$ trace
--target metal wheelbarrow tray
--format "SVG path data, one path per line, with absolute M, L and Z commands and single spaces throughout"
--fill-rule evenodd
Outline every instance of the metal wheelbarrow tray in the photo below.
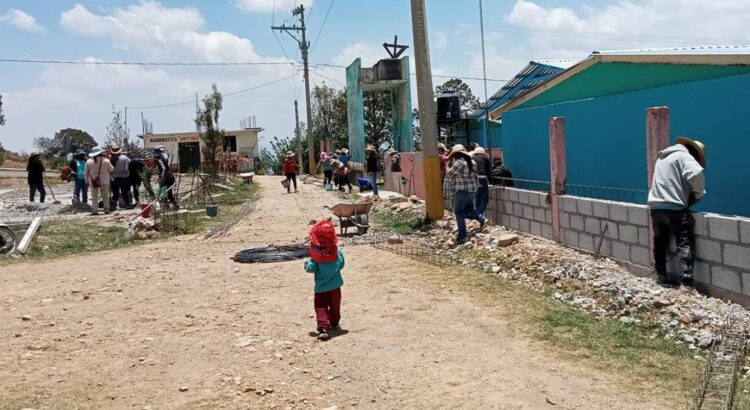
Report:
M 335 216 L 339 218 L 341 235 L 345 235 L 350 227 L 357 227 L 357 234 L 362 235 L 366 234 L 370 226 L 369 223 L 369 213 L 373 205 L 372 201 L 364 203 L 352 204 L 341 203 L 331 207 L 326 206 Z

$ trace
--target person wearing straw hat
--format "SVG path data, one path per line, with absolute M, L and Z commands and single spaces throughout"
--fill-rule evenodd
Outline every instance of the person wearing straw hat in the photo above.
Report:
M 74 182 L 74 194 L 73 203 L 88 203 L 88 187 L 86 183 L 85 173 L 86 159 L 86 154 L 84 150 L 79 148 L 74 154 L 68 166 L 75 175 Z
M 102 198 L 104 213 L 107 214 L 110 212 L 110 202 L 109 198 L 110 184 L 110 174 L 115 170 L 108 159 L 104 157 L 105 149 L 98 146 L 93 148 L 85 167 L 85 175 L 86 181 L 91 190 L 92 206 L 92 215 L 98 215 L 98 206 L 99 198 Z
M 173 191 L 176 181 L 168 160 L 169 154 L 162 148 L 156 148 L 153 152 L 153 156 L 156 163 L 159 176 L 159 195 L 158 193 L 159 199 L 165 205 L 172 204 L 175 210 L 180 208 Z
M 373 195 L 377 197 L 379 196 L 377 182 L 379 170 L 378 161 L 378 156 L 376 148 L 372 145 L 368 145 L 366 149 L 366 170 L 370 179 L 370 183 L 373 191 Z
M 385 157 L 390 157 L 390 167 L 391 181 L 393 185 L 393 189 L 397 192 L 400 192 L 400 188 L 402 175 L 401 161 L 401 157 L 399 153 L 392 147 L 386 152 Z
M 441 178 L 444 181 L 446 173 L 447 172 L 448 164 L 450 161 L 448 156 L 449 152 L 445 144 L 439 142 L 438 147 L 438 155 L 440 160 Z
M 129 171 L 130 159 L 122 149 L 122 148 L 118 146 L 111 147 L 111 157 L 114 162 L 115 171 L 112 174 L 113 180 L 112 191 L 114 203 L 121 208 L 131 208 L 130 187 L 130 173 Z
M 704 170 L 706 163 L 706 149 L 704 144 L 699 141 L 683 137 L 678 137 L 675 144 L 660 152 L 654 168 L 652 187 L 648 196 L 648 200 L 654 236 L 653 253 L 658 282 L 675 286 L 682 284 L 693 286 L 694 247 L 693 227 L 695 223 L 689 208 L 702 199 L 706 195 Z M 678 259 L 681 276 L 669 275 L 667 271 L 667 254 L 672 234 L 676 237 Z
M 484 218 L 486 209 L 489 203 L 489 178 L 491 174 L 492 166 L 490 159 L 483 147 L 477 145 L 471 153 L 472 158 L 477 165 L 477 173 L 478 189 L 476 197 L 475 206 L 478 214 L 480 218 Z
M 458 231 L 456 243 L 460 244 L 468 241 L 465 219 L 472 219 L 480 222 L 479 231 L 483 228 L 486 222 L 486 219 L 477 214 L 474 203 L 476 194 L 478 187 L 476 171 L 477 166 L 463 145 L 457 143 L 452 149 L 448 156 L 452 162 L 451 167 L 447 170 L 446 177 L 452 184 L 454 192 L 453 209 L 456 220 Z
M 288 151 L 282 166 L 282 170 L 286 178 L 286 184 L 287 192 L 291 194 L 291 185 L 293 182 L 294 188 L 294 193 L 298 192 L 296 177 L 299 167 L 296 160 L 295 155 L 292 151 Z

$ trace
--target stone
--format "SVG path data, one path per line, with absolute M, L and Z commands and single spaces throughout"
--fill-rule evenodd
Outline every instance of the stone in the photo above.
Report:
M 181 386 L 179 389 L 180 392 L 187 392 L 189 389 L 189 387 L 185 386 Z
M 388 237 L 387 242 L 390 244 L 401 244 L 403 243 L 403 239 L 398 235 L 392 235 Z
M 712 334 L 703 332 L 699 335 L 697 339 L 697 346 L 704 349 L 708 348 L 712 346 L 715 340 L 714 336 Z
M 273 393 L 274 391 L 274 389 L 270 387 L 267 387 L 263 389 L 264 392 L 269 393 Z
M 388 199 L 388 201 L 391 203 L 397 203 L 406 202 L 408 199 L 406 197 L 402 196 L 393 196 Z
M 21 315 L 21 320 L 24 321 L 30 321 L 32 318 L 31 317 L 27 315 L 23 315 L 22 317 Z
M 680 322 L 687 325 L 693 323 L 694 319 L 691 314 L 684 313 L 680 315 Z
M 243 337 L 240 337 L 237 342 L 236 347 L 240 348 L 244 348 L 249 346 L 256 342 L 256 340 L 251 337 L 247 336 Z
M 509 246 L 519 241 L 519 236 L 514 234 L 504 234 L 502 235 L 501 235 L 496 238 L 499 246 L 504 247 Z
M 413 207 L 414 205 L 410 202 L 401 202 L 396 205 L 397 210 L 400 211 L 404 211 L 409 209 Z
M 658 298 L 660 299 L 654 299 L 653 301 L 653 305 L 657 308 L 661 308 L 666 307 L 672 305 L 672 301 L 662 298 Z

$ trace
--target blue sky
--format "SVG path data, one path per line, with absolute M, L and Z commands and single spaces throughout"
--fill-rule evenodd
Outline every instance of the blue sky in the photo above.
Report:
M 107 0 L 0 0 L 0 42 L 3 58 L 112 61 L 287 62 L 300 59 L 295 42 L 280 33 L 277 40 L 268 26 L 290 20 L 294 0 L 178 0 L 148 1 Z M 51 135 L 57 130 L 68 127 L 85 129 L 100 140 L 111 117 L 112 105 L 120 110 L 129 107 L 131 135 L 140 131 L 140 112 L 154 124 L 154 132 L 191 131 L 195 104 L 155 109 L 131 108 L 189 101 L 207 93 L 213 81 L 226 93 L 280 80 L 275 84 L 227 98 L 221 124 L 228 129 L 237 128 L 242 118 L 254 114 L 265 138 L 289 135 L 293 129 L 293 100 L 298 97 L 304 118 L 302 75 L 290 65 L 226 67 L 141 67 L 22 64 L 0 62 L 0 90 L 8 123 L 0 129 L 0 142 L 9 149 L 31 151 L 34 137 Z M 593 50 L 746 43 L 745 27 L 750 15 L 750 3 L 745 0 L 592 0 L 484 0 L 488 78 L 508 79 L 532 59 L 582 59 Z M 332 0 L 308 0 L 310 41 L 322 33 L 311 54 L 311 62 L 347 65 L 359 55 L 367 66 L 386 55 L 380 44 L 398 34 L 400 42 L 412 45 L 409 1 L 403 0 Z M 433 74 L 478 77 L 482 75 L 478 0 L 427 0 Z M 311 79 L 314 84 L 325 82 L 338 86 L 344 81 L 343 69 L 316 66 Z M 483 98 L 481 81 L 467 80 L 478 97 Z M 495 92 L 504 83 L 491 80 L 488 92 Z M 321 32 L 321 26 L 329 6 L 331 11 Z M 434 78 L 435 85 L 447 79 Z

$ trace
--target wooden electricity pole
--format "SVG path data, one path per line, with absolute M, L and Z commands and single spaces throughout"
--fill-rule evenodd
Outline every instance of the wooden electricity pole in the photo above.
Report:
M 295 25 L 291 26 L 284 25 L 280 26 L 272 26 L 271 29 L 285 32 L 298 42 L 301 52 L 303 60 L 303 64 L 306 99 L 307 122 L 306 127 L 308 146 L 308 155 L 309 163 L 308 172 L 312 175 L 315 171 L 315 153 L 312 129 L 312 117 L 311 102 L 309 80 L 309 52 L 310 45 L 306 38 L 306 30 L 304 12 L 304 6 L 301 5 L 293 10 L 293 16 L 300 16 L 300 26 Z M 295 32 L 301 32 L 301 39 L 297 38 Z
M 434 100 L 430 61 L 424 0 L 411 0 L 411 8 L 414 43 L 417 84 L 418 102 L 422 143 L 427 218 L 432 221 L 441 220 L 444 214 L 441 176 L 437 145 L 437 128 L 436 117 L 433 104 Z

